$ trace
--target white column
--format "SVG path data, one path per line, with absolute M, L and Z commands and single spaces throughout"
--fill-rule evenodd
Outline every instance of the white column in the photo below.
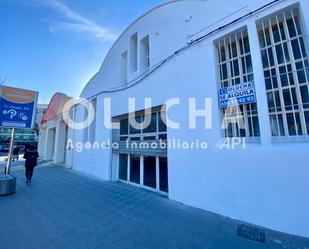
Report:
M 306 42 L 309 42 L 309 1 L 307 0 L 301 0 L 300 3 L 300 10 L 302 22 L 306 38 Z
M 54 139 L 54 129 L 52 128 L 47 128 L 46 131 L 45 145 L 44 152 L 44 159 L 47 160 L 51 160 L 52 158 L 53 153 Z
M 74 130 L 73 129 L 68 127 L 67 136 L 67 140 L 65 146 L 65 167 L 72 169 L 73 167 L 73 155 L 74 151 L 73 148 L 67 148 L 67 146 L 69 142 L 72 143 L 71 145 L 74 145 L 74 132 L 73 134 Z
M 49 160 L 48 157 L 48 145 L 49 147 L 48 140 L 48 136 L 49 130 L 47 127 L 45 131 L 44 147 L 44 154 L 42 155 L 44 159 L 45 160 Z
M 65 136 L 66 138 L 65 130 L 65 126 L 64 122 L 60 121 L 57 121 L 56 132 L 55 137 L 54 154 L 53 159 L 54 163 L 64 163 L 65 145 Z
M 45 153 L 45 149 L 46 133 L 46 128 L 40 128 L 39 135 L 38 150 L 38 154 L 39 152 L 40 157 L 44 158 Z
M 255 83 L 257 102 L 257 106 L 258 112 L 259 122 L 261 137 L 261 142 L 263 146 L 269 146 L 271 143 L 271 128 L 268 110 L 268 106 L 266 90 L 262 60 L 260 51 L 260 47 L 256 24 L 254 20 L 251 20 L 248 24 L 248 31 L 250 47 L 252 59 L 252 63 Z
M 112 157 L 112 161 L 111 180 L 112 182 L 116 182 L 118 180 L 118 176 L 119 172 L 118 173 L 119 167 L 119 154 L 117 154 L 113 153 Z

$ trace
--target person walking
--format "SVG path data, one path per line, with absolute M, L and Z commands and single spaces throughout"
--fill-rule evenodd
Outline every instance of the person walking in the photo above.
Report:
M 29 146 L 27 150 L 26 150 L 24 155 L 25 163 L 25 171 L 26 179 L 27 179 L 26 183 L 31 183 L 31 181 L 33 174 L 34 169 L 37 165 L 37 159 L 39 156 L 38 152 L 37 151 L 35 147 Z
M 19 150 L 20 150 L 18 146 L 15 146 L 13 150 L 13 163 L 15 160 L 15 158 L 18 162 L 19 158 Z

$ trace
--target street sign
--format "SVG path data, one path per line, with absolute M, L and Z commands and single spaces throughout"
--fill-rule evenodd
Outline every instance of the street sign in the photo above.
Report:
M 255 87 L 253 82 L 244 82 L 246 83 L 235 84 L 237 85 L 221 88 L 219 91 L 219 104 L 220 108 L 226 108 L 230 106 L 241 105 L 253 103 L 257 102 L 256 101 Z
M 37 104 L 38 92 L 21 89 L 4 86 L 0 85 L 0 127 L 5 128 L 33 128 L 34 126 L 36 108 Z

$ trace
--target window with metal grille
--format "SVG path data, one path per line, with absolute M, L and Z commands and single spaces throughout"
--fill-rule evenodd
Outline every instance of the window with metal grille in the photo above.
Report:
M 308 93 L 309 72 L 308 53 L 306 49 L 304 33 L 299 14 L 299 9 L 296 7 L 273 15 L 259 22 L 257 25 L 260 43 L 268 103 L 268 108 L 272 134 L 273 138 L 308 138 L 309 132 L 309 91 Z
M 120 132 L 118 133 L 115 132 L 113 139 L 114 141 L 116 140 L 125 141 L 129 139 L 130 140 L 160 140 L 158 139 L 166 140 L 167 138 L 167 129 L 166 125 L 163 121 L 162 119 L 161 112 L 157 111 L 158 112 L 153 112 L 151 115 L 151 119 L 150 123 L 148 127 L 142 127 L 141 129 L 137 129 L 131 126 L 128 118 L 123 118 L 119 120 L 120 124 Z M 142 123 L 144 120 L 144 115 L 136 115 L 135 119 L 137 123 Z M 165 113 L 162 114 L 163 115 L 165 115 Z
M 220 76 L 220 87 L 224 87 L 231 86 L 246 82 L 254 82 L 251 54 L 250 49 L 248 36 L 246 27 L 227 36 L 217 42 L 216 45 L 218 60 L 218 64 Z M 236 112 L 232 115 L 238 116 L 226 118 L 227 109 L 222 109 L 222 113 L 224 125 L 224 131 L 225 137 L 244 137 L 250 140 L 259 140 L 260 134 L 258 115 L 257 107 L 256 103 L 250 104 L 240 105 Z M 231 122 L 230 118 L 242 119 L 243 127 L 241 127 L 236 123 Z

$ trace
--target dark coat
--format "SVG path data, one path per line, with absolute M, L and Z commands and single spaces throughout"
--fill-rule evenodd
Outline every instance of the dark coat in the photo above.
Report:
M 28 168 L 34 167 L 37 166 L 37 159 L 39 156 L 38 152 L 35 150 L 31 151 L 33 150 L 27 150 L 24 155 L 25 163 L 25 167 Z
M 20 151 L 19 147 L 15 147 L 13 150 L 13 155 L 19 155 L 19 149 Z

